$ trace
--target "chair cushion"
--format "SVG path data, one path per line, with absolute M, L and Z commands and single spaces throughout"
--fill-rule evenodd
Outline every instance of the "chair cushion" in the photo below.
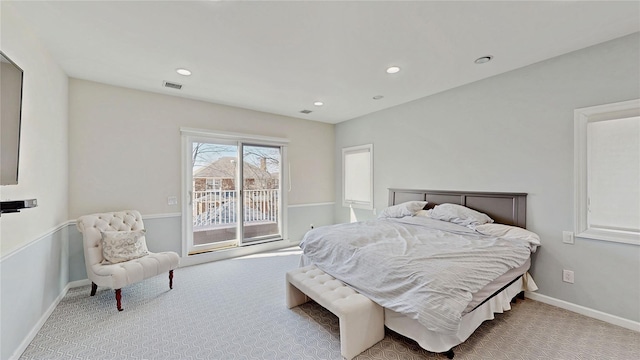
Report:
M 102 237 L 102 249 L 104 260 L 102 263 L 109 263 L 114 264 L 135 259 L 149 254 L 146 244 L 145 237 L 145 229 L 130 231 L 104 231 L 101 233 Z
M 106 286 L 114 289 L 118 289 L 130 284 L 138 282 L 161 274 L 165 274 L 169 271 L 177 268 L 179 264 L 179 257 L 177 253 L 173 252 L 162 252 L 158 253 L 150 253 L 149 255 L 128 261 L 115 264 L 96 264 L 91 267 L 92 278 L 89 278 L 99 286 Z

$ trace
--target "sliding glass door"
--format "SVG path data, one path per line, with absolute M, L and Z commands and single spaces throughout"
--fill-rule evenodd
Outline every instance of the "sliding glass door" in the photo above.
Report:
M 280 147 L 253 145 L 243 145 L 243 192 L 243 231 L 242 243 L 249 243 L 281 237 L 280 207 L 280 188 L 281 160 Z
M 241 141 L 187 137 L 186 144 L 189 150 L 189 166 L 185 168 L 188 187 L 188 204 L 184 215 L 187 219 L 188 253 L 193 254 L 282 239 L 282 197 L 281 193 L 282 159 L 282 146 L 247 144 Z
M 193 241 L 189 253 L 207 251 L 222 248 L 238 246 L 238 228 L 237 223 L 239 190 L 236 185 L 238 157 L 238 146 L 233 143 L 215 143 L 204 141 L 191 141 L 192 159 L 190 199 L 192 222 L 192 232 Z

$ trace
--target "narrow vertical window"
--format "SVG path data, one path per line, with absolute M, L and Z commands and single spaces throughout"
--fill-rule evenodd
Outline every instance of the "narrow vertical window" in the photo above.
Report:
M 590 228 L 615 231 L 640 232 L 640 117 L 593 122 L 587 125 L 588 152 L 587 156 L 588 192 L 588 223 Z
M 575 110 L 575 206 L 576 215 L 575 226 L 576 236 L 580 237 L 640 245 L 640 99 L 625 102 L 591 107 Z
M 342 152 L 343 162 L 343 206 L 364 209 L 373 209 L 373 144 L 343 148 Z

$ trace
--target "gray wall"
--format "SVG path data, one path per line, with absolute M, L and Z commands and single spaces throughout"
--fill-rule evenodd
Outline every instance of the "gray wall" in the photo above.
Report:
M 640 246 L 630 245 L 577 238 L 575 245 L 562 244 L 562 231 L 573 231 L 573 111 L 577 108 L 640 98 L 640 34 L 628 36 L 578 51 L 343 123 L 336 125 L 336 223 L 349 221 L 349 212 L 340 205 L 341 189 L 341 148 L 366 143 L 374 143 L 374 205 L 379 211 L 387 205 L 387 187 L 489 191 L 528 192 L 527 225 L 542 237 L 542 246 L 535 256 L 532 274 L 539 286 L 541 294 L 635 321 L 640 321 Z M 575 285 L 561 282 L 562 269 L 575 270 Z M 359 220 L 374 217 L 372 211 L 355 211 Z
M 0 348 L 0 359 L 9 359 L 19 349 L 23 350 L 26 345 L 24 341 L 65 288 L 69 279 L 67 227 L 62 226 L 3 258 L 0 262 L 0 312 L 2 316 L 0 324 L 1 341 Z

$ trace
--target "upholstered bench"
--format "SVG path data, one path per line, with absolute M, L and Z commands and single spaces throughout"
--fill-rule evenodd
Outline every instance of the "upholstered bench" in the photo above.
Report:
M 384 313 L 383 308 L 366 297 L 358 293 L 340 281 L 323 272 L 314 265 L 311 265 L 287 272 L 286 277 L 286 302 L 289 309 L 309 301 L 309 297 L 339 318 L 341 353 L 343 357 L 349 360 L 375 344 L 384 338 Z

